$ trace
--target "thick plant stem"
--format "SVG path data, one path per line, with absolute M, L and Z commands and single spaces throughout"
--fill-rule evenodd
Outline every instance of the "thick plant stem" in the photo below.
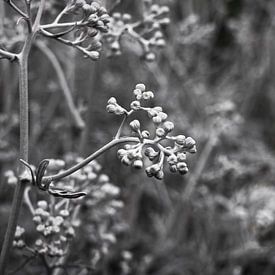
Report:
M 12 61 L 15 57 L 18 62 L 19 66 L 19 104 L 20 112 L 19 110 L 20 120 L 20 158 L 28 162 L 29 148 L 29 117 L 28 94 L 28 60 L 31 47 L 37 31 L 39 28 L 40 21 L 43 11 L 45 4 L 45 0 L 41 0 L 39 6 L 34 23 L 33 28 L 29 28 L 29 32 L 26 38 L 22 51 L 18 55 L 14 55 Z M 31 180 L 27 170 L 22 164 L 20 164 L 19 171 L 19 181 L 16 187 L 13 198 L 12 205 L 7 228 L 1 252 L 0 259 L 0 274 L 4 275 L 7 264 L 7 262 L 12 245 L 18 220 L 19 215 L 24 193 L 25 187 Z M 29 25 L 31 25 L 31 21 L 29 21 Z
M 29 138 L 28 131 L 28 91 L 28 55 L 30 47 L 26 47 L 27 52 L 23 51 L 19 59 L 19 88 L 20 122 L 20 157 L 28 162 L 28 142 Z M 6 232 L 1 252 L 0 263 L 0 274 L 4 274 L 7 263 L 8 256 L 11 249 L 14 236 L 16 228 L 23 196 L 25 187 L 28 182 L 24 176 L 23 176 L 26 168 L 21 165 L 20 166 L 19 172 L 23 177 L 20 177 L 19 181 L 16 187 L 12 203 L 11 211 Z

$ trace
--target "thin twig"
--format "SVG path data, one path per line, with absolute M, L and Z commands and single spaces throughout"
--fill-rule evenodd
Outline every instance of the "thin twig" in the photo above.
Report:
M 10 60 L 10 61 L 14 61 L 17 60 L 18 57 L 17 54 L 12 53 L 8 51 L 1 49 L 0 50 L 0 59 L 5 59 L 3 58 Z
M 24 195 L 24 200 L 28 207 L 32 215 L 33 215 L 35 211 L 30 199 L 29 194 L 31 188 L 29 187 L 28 186 L 25 190 Z
M 9 6 L 16 12 L 20 15 L 25 18 L 28 18 L 27 14 L 25 13 L 20 9 L 10 0 L 3 0 L 6 1 Z
M 102 147 L 94 153 L 79 163 L 68 169 L 55 175 L 43 177 L 42 182 L 55 181 L 61 180 L 63 178 L 70 175 L 78 170 L 82 168 L 93 160 L 100 156 L 102 154 L 106 151 L 119 144 L 127 142 L 134 142 L 138 143 L 140 141 L 139 138 L 135 137 L 123 137 L 119 139 L 114 139 Z

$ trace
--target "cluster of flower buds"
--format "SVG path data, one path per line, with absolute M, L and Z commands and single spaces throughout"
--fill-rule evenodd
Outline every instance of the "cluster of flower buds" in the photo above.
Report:
M 70 2 L 69 2 L 67 6 L 67 13 L 76 13 L 81 12 L 82 14 L 82 19 L 84 24 L 95 29 L 96 30 L 103 32 L 107 32 L 108 30 L 108 26 L 107 26 L 110 21 L 110 17 L 107 13 L 107 10 L 103 7 L 97 2 L 93 2 L 90 4 L 88 3 L 84 0 L 74 0 Z
M 128 124 L 134 137 L 137 137 L 137 142 L 133 144 L 127 144 L 117 152 L 119 158 L 122 163 L 128 166 L 131 166 L 137 169 L 141 169 L 144 165 L 144 158 L 148 158 L 153 164 L 148 166 L 145 170 L 147 175 L 159 179 L 163 179 L 164 175 L 163 169 L 165 160 L 167 161 L 171 172 L 177 172 L 182 175 L 188 173 L 188 168 L 186 163 L 187 153 L 196 153 L 196 143 L 193 138 L 182 135 L 171 135 L 171 133 L 174 129 L 174 123 L 168 120 L 168 116 L 160 106 L 152 107 L 147 107 L 143 106 L 143 102 L 155 97 L 153 91 L 147 91 L 144 84 L 137 84 L 134 89 L 133 93 L 135 100 L 131 102 L 129 111 L 120 106 L 114 98 L 111 98 L 108 102 L 107 111 L 118 115 L 125 114 L 129 116 L 138 111 L 145 111 L 152 122 L 154 126 L 154 132 L 141 128 L 141 124 L 139 120 L 135 119 Z M 109 109 L 112 106 L 123 109 L 123 112 L 119 113 Z
M 75 236 L 75 227 L 79 225 L 74 223 L 73 224 L 69 209 L 63 208 L 59 209 L 50 208 L 48 202 L 43 200 L 37 202 L 37 207 L 34 211 L 33 220 L 36 225 L 36 230 L 40 236 L 35 243 L 35 250 L 39 253 L 48 255 L 54 257 L 58 257 L 63 256 L 66 252 L 66 247 L 69 240 Z
M 117 239 L 116 235 L 122 231 L 125 227 L 121 214 L 124 204 L 120 197 L 120 188 L 112 183 L 107 175 L 101 172 L 101 167 L 95 160 L 67 178 L 65 180 L 62 184 L 65 185 L 70 184 L 74 185 L 74 188 L 80 187 L 82 191 L 84 191 L 88 194 L 81 200 L 71 200 L 70 203 L 75 205 L 75 209 L 80 203 L 85 211 L 84 216 L 80 211 L 80 219 L 85 226 L 81 226 L 79 229 L 81 234 L 87 238 L 86 243 L 87 243 L 86 248 L 90 250 L 91 258 L 91 262 L 93 266 L 99 263 L 109 252 L 114 244 L 116 243 Z M 76 158 L 76 163 L 82 160 L 81 158 Z
M 106 108 L 107 112 L 116 114 L 117 115 L 122 115 L 126 113 L 126 110 L 118 104 L 116 99 L 113 97 L 111 97 L 108 101 L 107 107 Z
M 66 7 L 60 13 L 54 23 L 41 26 L 41 33 L 46 36 L 50 37 L 55 38 L 59 41 L 67 45 L 72 46 L 83 53 L 85 57 L 88 57 L 94 60 L 97 60 L 102 47 L 101 38 L 102 33 L 108 32 L 108 25 L 110 21 L 110 17 L 108 14 L 106 9 L 97 2 L 88 3 L 84 0 L 73 0 L 68 2 Z M 77 21 L 73 22 L 59 23 L 59 20 L 64 16 L 69 14 L 75 14 L 74 18 L 77 18 Z M 74 32 L 75 39 L 73 41 L 70 39 L 65 39 L 64 36 L 73 32 Z M 49 31 L 52 29 L 59 29 L 63 29 L 63 31 L 58 33 L 53 33 Z
M 164 37 L 162 30 L 162 26 L 168 25 L 170 23 L 170 19 L 167 16 L 169 12 L 169 6 L 162 6 L 155 4 L 151 1 L 144 1 L 144 13 L 142 19 L 135 21 L 129 13 L 122 14 L 117 12 L 112 15 L 111 19 L 109 32 L 105 36 L 106 43 L 111 55 L 121 55 L 121 42 L 127 40 L 123 38 L 123 35 L 126 35 L 132 38 L 125 42 L 129 44 L 128 48 L 134 51 L 138 54 L 145 58 L 146 61 L 154 61 L 156 57 L 155 49 L 164 47 L 166 43 Z M 135 47 L 131 47 L 134 45 L 135 43 Z
M 18 227 L 17 225 L 15 234 L 14 238 L 13 245 L 15 248 L 21 249 L 25 247 L 26 246 L 25 242 L 22 237 L 23 237 L 24 232 L 25 234 L 25 229 L 23 227 L 19 226 Z

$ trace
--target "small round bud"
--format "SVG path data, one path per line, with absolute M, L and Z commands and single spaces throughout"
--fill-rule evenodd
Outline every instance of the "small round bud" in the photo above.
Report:
M 33 219 L 32 220 L 37 224 L 41 223 L 42 221 L 41 216 L 33 216 Z
M 99 18 L 96 14 L 92 14 L 88 17 L 88 21 L 91 23 L 96 23 L 99 19 Z
M 177 156 L 177 160 L 180 162 L 182 162 L 186 160 L 186 154 L 184 153 L 178 153 Z
M 44 200 L 40 200 L 42 201 L 38 201 L 37 204 L 38 207 L 44 209 L 42 210 L 46 210 L 48 207 L 48 202 Z
M 108 113 L 114 113 L 116 109 L 116 106 L 112 104 L 108 105 L 107 105 L 106 109 Z
M 169 13 L 170 9 L 168 6 L 163 6 L 160 8 L 160 12 L 163 13 Z
M 128 166 L 131 164 L 131 160 L 127 157 L 129 156 L 123 156 L 121 160 L 122 163 Z
M 140 109 L 140 105 L 141 106 L 139 101 L 135 101 L 131 102 L 131 106 L 130 104 L 131 109 L 136 111 Z
M 110 182 L 110 180 L 109 176 L 105 174 L 101 174 L 99 177 L 98 182 L 102 184 Z
M 149 138 L 150 136 L 150 135 L 149 131 L 145 130 L 141 132 L 141 136 L 144 138 Z
M 176 143 L 180 145 L 184 145 L 185 143 L 186 138 L 185 137 L 184 135 L 178 135 L 176 138 Z
M 156 31 L 154 35 L 154 38 L 157 39 L 163 38 L 163 35 L 161 31 Z
M 150 10 L 151 10 L 152 13 L 158 13 L 158 12 L 160 8 L 160 6 L 156 4 L 152 5 Z
M 24 234 L 25 230 L 25 229 L 19 226 L 16 227 L 15 238 L 19 239 L 17 238 L 19 238 Z
M 169 25 L 171 21 L 170 20 L 169 18 L 164 18 L 158 22 L 162 25 Z
M 142 160 L 135 160 L 132 165 L 133 167 L 137 169 L 141 169 L 143 167 L 143 163 Z
M 163 112 L 159 112 L 158 116 L 159 115 L 161 117 L 162 121 L 166 120 L 168 116 L 167 114 Z
M 124 149 L 119 149 L 117 152 L 118 157 L 121 158 L 127 154 L 127 151 Z
M 136 89 L 141 90 L 139 91 L 144 92 L 146 88 L 144 84 L 140 83 L 136 85 L 135 88 Z
M 152 118 L 158 115 L 158 112 L 157 111 L 153 109 L 150 109 L 147 111 L 149 118 Z
M 64 209 L 59 212 L 60 216 L 64 217 L 68 217 L 69 215 L 69 211 L 65 209 Z
M 37 224 L 36 230 L 39 232 L 43 232 L 45 229 L 45 225 L 43 224 L 39 224 L 38 226 Z
M 43 241 L 41 239 L 37 239 L 35 242 L 35 245 L 40 247 L 41 246 L 43 245 Z
M 98 51 L 89 51 L 88 53 L 88 50 L 85 54 L 90 58 L 94 60 L 98 60 L 100 55 Z
M 175 165 L 171 165 L 169 168 L 169 169 L 172 173 L 176 173 L 178 170 L 177 171 L 177 166 Z
M 140 124 L 139 120 L 132 120 L 134 121 L 130 122 L 130 124 L 129 124 L 132 130 L 136 132 L 140 130 Z
M 164 137 L 166 133 L 164 129 L 160 127 L 156 129 L 156 135 L 159 137 Z
M 125 109 L 120 106 L 117 106 L 114 112 L 116 115 L 121 115 L 125 113 Z
M 149 53 L 146 53 L 145 58 L 146 61 L 151 62 L 155 61 L 156 57 L 155 53 L 151 52 L 147 52 Z
M 164 174 L 163 170 L 161 170 L 157 172 L 155 176 L 156 179 L 162 180 L 164 178 Z
M 121 18 L 121 14 L 117 12 L 115 13 L 113 13 L 112 17 L 116 20 L 122 19 Z
M 115 97 L 111 97 L 108 101 L 108 102 L 106 103 L 115 105 L 117 102 L 116 98 Z
M 190 137 L 187 137 L 185 141 L 185 145 L 189 148 L 191 149 L 196 143 L 194 139 Z
M 126 13 L 122 15 L 122 19 L 125 23 L 129 23 L 131 21 L 132 17 L 130 14 Z
M 166 132 L 171 132 L 174 128 L 174 123 L 169 121 L 165 121 L 167 122 L 164 122 L 163 127 Z
M 155 44 L 157 46 L 162 48 L 163 47 L 167 44 L 166 43 L 164 39 L 158 39 Z
M 196 145 L 193 146 L 193 147 L 189 149 L 189 153 L 193 154 L 197 152 Z
M 177 163 L 177 156 L 173 154 L 172 154 L 167 158 L 167 162 L 171 165 L 173 165 Z
M 153 92 L 149 91 L 146 91 L 148 92 L 144 92 L 142 95 L 142 98 L 145 100 L 147 100 L 151 98 L 154 98 L 154 96 Z
M 152 118 L 153 123 L 158 124 L 160 124 L 162 122 L 162 118 L 158 115 Z

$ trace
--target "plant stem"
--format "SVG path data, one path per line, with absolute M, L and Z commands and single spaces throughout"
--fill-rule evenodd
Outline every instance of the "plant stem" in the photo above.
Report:
M 62 90 L 69 110 L 74 120 L 75 125 L 77 128 L 82 130 L 85 126 L 85 123 L 81 117 L 73 101 L 71 89 L 70 89 L 63 70 L 57 58 L 53 52 L 43 43 L 43 42 L 39 41 L 36 44 L 37 46 L 48 59 L 52 65 L 56 73 Z
M 119 144 L 127 142 L 140 142 L 139 138 L 135 137 L 123 137 L 118 139 L 114 139 L 108 143 L 79 163 L 68 169 L 55 175 L 43 177 L 43 181 L 56 181 L 70 175 L 83 167 L 102 154 L 106 151 Z
M 24 50 L 20 56 L 19 61 L 19 91 L 20 125 L 20 157 L 26 161 L 28 161 L 28 138 L 29 140 L 28 131 L 28 56 L 29 52 L 28 47 L 24 47 Z M 7 261 L 12 245 L 13 240 L 16 228 L 21 205 L 25 187 L 28 182 L 24 177 L 21 177 L 16 187 L 15 192 L 13 198 L 11 211 L 6 232 L 1 252 L 0 261 L 0 274 L 4 274 Z M 20 165 L 19 174 L 23 176 L 26 168 Z M 30 40 L 28 38 L 26 42 Z
M 20 112 L 19 110 L 20 120 L 20 151 L 19 155 L 21 159 L 28 161 L 29 149 L 29 117 L 28 94 L 28 59 L 32 44 L 39 25 L 45 3 L 45 0 L 41 0 L 35 21 L 33 31 L 29 31 L 24 44 L 22 51 L 17 55 L 19 67 L 19 104 Z M 1 252 L 0 259 L 0 274 L 4 275 L 7 263 L 7 261 L 12 245 L 22 202 L 24 193 L 25 187 L 30 181 L 28 172 L 25 167 L 21 164 L 19 167 L 19 181 L 16 186 L 14 194 L 7 228 Z

